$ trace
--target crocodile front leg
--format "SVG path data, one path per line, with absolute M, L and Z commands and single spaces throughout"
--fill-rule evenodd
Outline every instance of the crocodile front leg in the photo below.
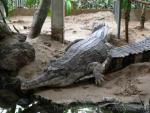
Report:
M 111 63 L 112 58 L 110 58 L 112 57 L 108 55 L 106 59 L 102 64 L 102 65 L 101 69 L 103 74 L 108 72 L 106 71 L 109 71 L 109 67 Z
M 87 68 L 87 73 L 93 72 L 92 73 L 95 79 L 95 84 L 99 86 L 101 86 L 103 81 L 104 81 L 103 77 L 105 76 L 101 73 L 103 73 L 103 69 L 104 69 L 101 63 L 97 62 L 92 62 L 94 63 L 90 63 Z
M 111 62 L 111 58 L 109 55 L 107 58 L 102 64 L 98 62 L 94 62 L 89 64 L 87 68 L 87 73 L 93 72 L 93 76 L 95 77 L 95 84 L 99 86 L 101 86 L 104 80 L 104 73 L 106 73 L 109 68 L 110 62 Z

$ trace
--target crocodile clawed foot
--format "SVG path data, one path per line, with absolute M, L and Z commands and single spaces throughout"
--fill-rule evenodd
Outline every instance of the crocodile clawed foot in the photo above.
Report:
M 101 85 L 102 87 L 102 83 L 104 82 L 104 75 L 102 74 L 98 74 L 100 75 L 95 76 L 95 84 L 100 87 Z
M 104 68 L 102 64 L 98 62 L 93 62 L 89 64 L 87 68 L 87 72 L 93 72 L 93 76 L 95 77 L 95 83 L 97 86 L 101 86 L 104 81 L 104 75 L 102 73 L 104 72 Z
M 93 72 L 95 79 L 95 84 L 98 86 L 102 86 L 102 84 L 104 81 L 104 75 L 102 74 L 104 69 L 103 68 L 102 64 L 101 63 L 97 63 L 97 64 L 94 68 Z

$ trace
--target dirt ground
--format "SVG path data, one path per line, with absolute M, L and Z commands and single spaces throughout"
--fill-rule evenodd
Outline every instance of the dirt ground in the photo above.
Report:
M 38 92 L 37 95 L 41 95 L 43 97 L 55 101 L 53 102 L 62 103 L 69 103 L 78 101 L 87 102 L 85 101 L 95 102 L 99 102 L 105 98 L 106 97 L 116 98 L 120 100 L 121 101 L 130 102 L 128 101 L 133 101 L 140 102 L 140 99 L 142 99 L 146 102 L 149 100 L 150 96 L 150 89 L 149 85 L 150 75 L 150 63 L 145 63 L 141 64 L 138 64 L 129 66 L 126 68 L 122 70 L 111 74 L 105 75 L 105 81 L 102 87 L 98 87 L 94 85 L 94 82 L 87 83 L 78 85 L 75 86 L 75 85 L 70 88 L 61 88 L 57 89 L 45 90 L 41 92 Z
M 147 100 L 150 96 L 150 89 L 149 85 L 150 77 L 150 63 L 144 63 L 140 64 L 137 64 L 129 66 L 126 68 L 117 72 L 106 75 L 104 86 L 100 87 L 95 86 L 93 82 L 82 84 L 75 86 L 66 88 L 50 89 L 38 92 L 36 94 L 48 99 L 52 100 L 59 103 L 68 103 L 76 101 L 91 101 L 96 102 L 100 101 L 105 97 L 114 97 L 124 101 L 133 101 L 131 100 L 139 101 L 141 97 L 142 99 Z M 42 35 L 34 39 L 27 39 L 27 41 L 33 45 L 36 51 L 36 57 L 35 61 L 28 65 L 23 68 L 19 73 L 20 76 L 30 80 L 34 76 L 38 75 L 50 59 L 55 59 L 63 55 L 64 50 L 67 46 L 67 44 L 62 44 L 58 42 L 50 40 L 50 36 L 51 32 L 50 30 L 51 22 L 50 17 L 48 17 L 44 25 L 42 30 L 42 34 L 48 34 L 46 35 Z M 94 25 L 100 23 L 104 23 L 110 27 L 109 32 L 115 34 L 117 30 L 116 29 L 116 24 L 112 13 L 107 11 L 94 13 L 86 14 L 82 14 L 75 16 L 71 16 L 65 17 L 65 40 L 72 41 L 78 39 L 85 38 L 89 36 Z M 145 24 L 145 30 L 138 30 L 139 21 L 130 21 L 129 35 L 130 39 L 129 38 L 129 43 L 142 40 L 144 38 L 150 36 L 150 21 L 148 20 Z M 32 20 L 32 17 L 26 17 L 12 17 L 11 19 L 10 26 L 15 25 L 18 30 L 23 33 L 28 33 L 29 32 Z M 113 44 L 118 46 L 126 44 L 124 36 L 124 21 L 122 21 L 121 35 L 121 39 L 115 38 L 112 42 Z

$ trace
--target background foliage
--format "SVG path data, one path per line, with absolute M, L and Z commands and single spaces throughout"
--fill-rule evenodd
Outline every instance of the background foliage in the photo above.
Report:
M 78 7 L 84 9 L 95 9 L 108 8 L 109 9 L 113 7 L 113 0 L 79 0 L 77 1 L 78 3 Z
M 71 10 L 74 9 L 112 9 L 113 7 L 113 1 L 115 0 L 65 0 L 66 5 L 65 9 L 66 7 L 66 15 L 70 15 L 71 14 Z M 6 10 L 7 15 L 9 11 L 10 12 L 16 8 L 15 5 L 15 1 L 17 0 L 0 0 L 1 1 L 4 3 L 4 6 Z M 37 8 L 40 1 L 41 0 L 24 0 L 24 7 L 27 8 Z M 130 9 L 132 8 L 139 9 L 143 6 L 142 5 L 137 3 L 130 5 L 129 6 L 127 1 L 129 0 L 121 0 L 123 1 L 122 4 L 123 2 L 122 7 L 124 9 Z M 146 0 L 144 1 L 149 1 L 150 3 L 150 0 Z

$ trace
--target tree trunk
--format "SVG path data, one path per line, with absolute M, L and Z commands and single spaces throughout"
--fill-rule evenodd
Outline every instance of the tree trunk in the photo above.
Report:
M 129 35 L 128 30 L 130 17 L 131 6 L 131 2 L 132 1 L 128 0 L 128 5 L 126 10 L 125 11 L 125 34 L 127 44 L 129 41 Z
M 34 15 L 33 20 L 33 21 L 32 25 L 31 30 L 28 36 L 29 38 L 33 38 L 37 37 L 40 33 L 44 22 L 47 16 L 48 11 L 50 7 L 51 1 L 52 0 L 41 0 L 40 4 L 37 10 Z
M 127 44 L 129 41 L 129 35 L 128 30 L 129 22 L 128 17 L 129 19 L 128 15 L 129 17 L 129 12 L 127 10 L 125 13 L 125 34 Z
M 142 8 L 142 12 L 140 21 L 141 27 L 141 29 L 144 29 L 145 17 L 145 5 L 143 5 Z

